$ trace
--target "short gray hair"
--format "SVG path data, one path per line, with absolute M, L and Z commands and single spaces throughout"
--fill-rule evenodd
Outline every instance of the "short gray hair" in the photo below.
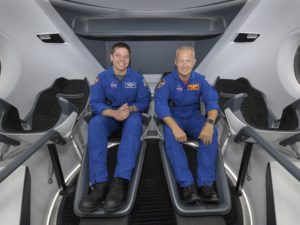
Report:
M 185 50 L 190 51 L 194 54 L 193 55 L 195 59 L 195 51 L 194 47 L 190 46 L 181 46 L 183 47 L 179 47 L 176 51 L 176 59 L 180 51 Z

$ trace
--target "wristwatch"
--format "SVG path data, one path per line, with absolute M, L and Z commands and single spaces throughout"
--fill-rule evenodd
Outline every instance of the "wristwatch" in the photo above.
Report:
M 209 119 L 206 120 L 206 123 L 208 123 L 212 125 L 216 124 L 215 123 L 215 121 L 214 120 L 209 118 Z
M 129 110 L 130 112 L 134 112 L 134 106 L 129 106 Z

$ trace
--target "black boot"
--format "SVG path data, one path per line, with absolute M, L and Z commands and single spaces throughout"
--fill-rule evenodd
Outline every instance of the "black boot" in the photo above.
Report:
M 104 205 L 104 210 L 108 212 L 112 212 L 117 211 L 122 207 L 123 203 L 126 198 L 127 194 L 129 181 L 128 180 L 116 177 L 115 179 L 114 177 L 111 183 L 110 189 L 105 200 Z
M 201 198 L 198 195 L 197 190 L 194 184 L 184 187 L 181 188 L 182 198 L 183 201 L 187 204 L 192 204 L 196 203 L 197 204 L 201 202 Z
M 199 188 L 199 193 L 201 197 L 204 202 L 213 203 L 218 203 L 220 200 L 218 195 L 214 189 L 214 188 L 215 187 L 211 186 L 204 185 Z
M 102 183 L 97 183 L 93 185 L 93 189 L 92 189 L 91 193 L 83 197 L 82 201 L 80 203 L 79 208 L 84 212 L 92 212 L 98 209 L 101 205 L 107 192 L 107 182 L 100 182 Z

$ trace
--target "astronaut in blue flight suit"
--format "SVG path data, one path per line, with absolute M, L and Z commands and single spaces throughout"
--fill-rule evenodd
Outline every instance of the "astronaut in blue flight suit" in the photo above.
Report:
M 102 72 L 97 76 L 95 84 L 91 88 L 91 92 L 90 105 L 94 116 L 89 123 L 88 134 L 89 174 L 90 182 L 93 188 L 92 192 L 83 198 L 80 205 L 81 210 L 88 212 L 94 211 L 101 206 L 103 200 L 105 199 L 103 207 L 105 211 L 112 212 L 120 209 L 126 196 L 129 182 L 136 163 L 136 159 L 140 148 L 140 140 L 142 133 L 142 122 L 141 113 L 147 110 L 150 99 L 150 90 L 142 75 L 136 72 L 129 67 L 130 57 L 130 48 L 126 43 L 118 42 L 112 48 L 110 58 L 112 63 L 112 67 Z M 107 153 L 107 146 L 108 136 L 123 128 L 121 142 L 118 149 L 117 162 L 112 180 L 108 191 Z
M 204 76 L 192 71 L 196 61 L 194 48 L 188 46 L 184 46 L 177 49 L 175 63 L 177 69 L 172 72 L 161 79 L 156 88 L 155 93 L 155 110 L 157 115 L 164 123 L 164 137 L 166 153 L 171 165 L 176 181 L 180 187 L 183 200 L 188 204 L 197 203 L 202 200 L 208 202 L 219 202 L 218 196 L 214 189 L 213 184 L 216 178 L 215 171 L 217 155 L 217 132 L 214 127 L 214 123 L 217 117 L 219 109 L 218 100 L 218 95 L 214 88 L 205 80 Z M 183 144 L 187 139 L 187 135 L 195 138 L 199 138 L 199 148 L 197 154 L 197 173 L 196 182 L 198 191 L 195 185 L 193 176 L 188 166 L 188 160 L 183 148 Z M 204 102 L 207 118 L 200 114 L 200 101 Z

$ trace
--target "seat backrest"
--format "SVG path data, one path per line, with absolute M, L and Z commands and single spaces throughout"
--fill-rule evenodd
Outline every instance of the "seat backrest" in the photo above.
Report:
M 159 85 L 161 80 L 167 75 L 171 73 L 172 72 L 167 71 L 163 73 L 160 78 L 157 84 L 156 85 L 155 89 L 156 89 L 158 85 Z
M 299 129 L 300 113 L 300 99 L 298 99 L 286 107 L 284 108 L 280 122 L 279 129 L 282 130 L 294 130 Z
M 3 129 L 10 132 L 19 131 L 23 131 L 23 129 L 21 123 L 22 122 L 19 117 L 19 113 L 16 107 L 15 107 L 2 99 L 0 99 L 0 111 L 1 116 L 0 118 L 2 123 L 1 125 Z
M 78 79 L 68 80 L 64 78 L 60 78 L 55 81 L 55 82 L 53 86 L 57 88 L 57 92 L 56 97 L 62 97 L 68 100 L 69 101 L 78 108 L 79 112 L 79 114 L 86 108 L 88 101 L 90 90 L 89 81 L 85 78 L 81 80 Z
M 55 125 L 59 118 L 61 112 L 58 101 L 58 97 L 62 97 L 69 101 L 78 108 L 79 112 L 78 114 L 80 115 L 88 104 L 89 92 L 89 86 L 88 82 L 86 78 L 81 80 L 76 79 L 70 80 L 63 78 L 57 78 L 51 87 L 47 89 L 40 93 L 36 102 L 34 110 L 32 114 L 32 131 L 42 131 L 47 130 L 51 128 Z
M 43 91 L 38 97 L 32 116 L 32 122 L 31 131 L 37 132 L 39 131 L 43 131 L 47 130 L 51 128 L 55 125 L 59 118 L 59 116 L 61 112 L 56 96 L 57 91 L 55 88 L 51 87 Z
M 231 97 L 237 94 L 244 93 L 248 95 L 243 102 L 241 106 L 241 111 L 245 119 L 248 124 L 254 127 L 261 128 L 269 128 L 269 111 L 266 102 L 264 94 L 260 91 L 252 87 L 250 83 L 247 79 L 242 77 L 235 80 L 229 79 L 218 79 L 215 84 L 215 87 L 218 92 L 220 96 L 219 104 L 222 110 L 224 110 L 223 106 Z
M 171 73 L 170 71 L 166 71 L 162 74 L 161 79 L 165 77 L 167 75 Z

